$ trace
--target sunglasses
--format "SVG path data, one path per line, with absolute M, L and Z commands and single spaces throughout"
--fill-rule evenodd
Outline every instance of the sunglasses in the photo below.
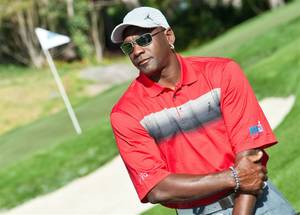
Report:
M 152 41 L 152 37 L 164 31 L 166 29 L 153 33 L 146 33 L 140 36 L 136 39 L 132 41 L 124 43 L 120 46 L 121 49 L 125 55 L 130 55 L 128 54 L 132 53 L 135 44 L 136 44 L 142 47 L 148 46 Z

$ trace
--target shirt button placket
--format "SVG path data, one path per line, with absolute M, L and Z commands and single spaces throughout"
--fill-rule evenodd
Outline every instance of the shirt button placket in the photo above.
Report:
M 177 106 L 176 101 L 175 103 L 176 99 L 177 95 L 176 97 L 176 91 L 175 91 L 172 97 L 174 106 L 177 112 L 179 120 L 181 117 L 180 116 L 180 112 L 178 107 Z
M 183 108 L 177 104 L 176 99 L 177 98 L 176 91 L 173 95 L 173 102 L 176 109 L 178 116 L 179 121 L 180 119 L 180 123 L 182 126 L 185 122 L 183 116 L 182 108 L 183 110 Z
M 185 124 L 184 115 L 182 108 L 183 109 L 182 107 L 179 107 L 177 108 L 180 116 L 180 120 L 182 124 Z

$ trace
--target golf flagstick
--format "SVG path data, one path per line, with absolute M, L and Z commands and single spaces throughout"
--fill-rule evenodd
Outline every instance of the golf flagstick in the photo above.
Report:
M 42 47 L 42 49 L 45 55 L 56 83 L 58 87 L 60 93 L 62 97 L 73 125 L 77 134 L 81 134 L 82 132 L 81 128 L 74 112 L 72 107 L 65 90 L 54 63 L 52 58 L 48 50 L 49 49 L 69 42 L 70 41 L 69 37 L 51 32 L 44 29 L 38 28 L 36 28 L 35 31 Z

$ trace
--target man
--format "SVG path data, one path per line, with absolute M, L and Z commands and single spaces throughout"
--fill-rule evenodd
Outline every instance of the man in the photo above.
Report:
M 177 54 L 174 50 L 175 35 L 164 16 L 159 10 L 147 7 L 141 7 L 133 10 L 126 15 L 122 23 L 113 30 L 111 38 L 114 43 L 121 43 L 121 49 L 130 59 L 140 72 L 139 76 L 132 83 L 113 109 L 111 115 L 111 123 L 119 150 L 137 192 L 142 202 L 160 203 L 168 207 L 176 208 L 178 214 L 286 214 L 294 214 L 293 210 L 286 201 L 267 180 L 266 164 L 268 157 L 263 149 L 277 142 L 249 84 L 239 66 L 233 60 L 222 58 L 213 58 L 195 57 L 185 58 Z

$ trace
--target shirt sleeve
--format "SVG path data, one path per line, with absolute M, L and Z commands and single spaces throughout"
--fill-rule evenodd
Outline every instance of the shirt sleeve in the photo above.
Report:
M 267 120 L 259 104 L 249 83 L 238 64 L 230 60 L 224 68 L 221 86 L 221 108 L 225 123 L 226 128 L 234 151 L 236 153 L 247 150 L 257 148 L 266 148 L 276 143 L 277 141 Z
M 119 149 L 120 154 L 124 162 L 141 202 L 148 202 L 146 196 L 151 189 L 163 179 L 171 173 L 167 169 L 166 164 L 162 157 L 157 145 L 152 137 L 148 133 L 140 124 L 137 120 L 130 116 L 124 113 L 115 112 L 111 114 L 111 123 L 115 137 L 117 145 Z

